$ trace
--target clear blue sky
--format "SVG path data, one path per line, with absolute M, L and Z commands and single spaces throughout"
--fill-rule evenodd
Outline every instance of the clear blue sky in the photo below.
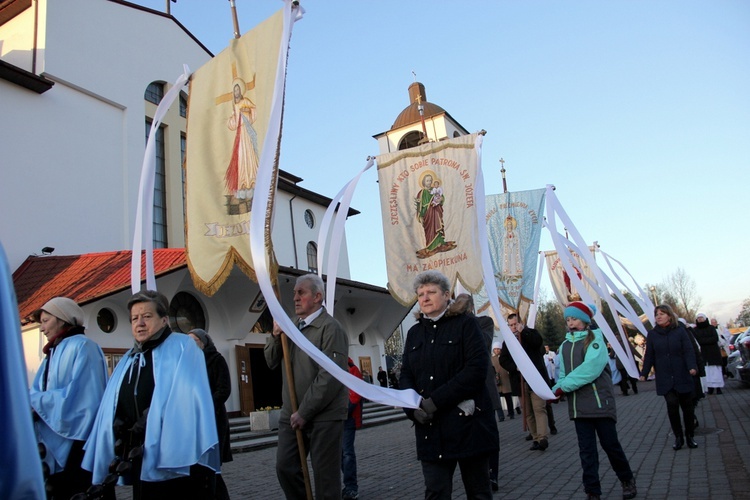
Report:
M 486 130 L 482 159 L 488 193 L 502 192 L 498 160 L 504 157 L 510 191 L 556 185 L 556 194 L 583 236 L 623 263 L 641 284 L 661 282 L 681 266 L 695 282 L 703 311 L 724 321 L 737 316 L 742 299 L 750 297 L 747 222 L 750 175 L 750 2 L 739 0 L 490 1 L 302 0 L 307 15 L 295 25 L 290 51 L 281 162 L 282 168 L 304 178 L 303 186 L 331 197 L 364 166 L 367 155 L 379 154 L 373 135 L 388 130 L 408 101 L 407 86 L 413 82 L 412 70 L 426 87 L 427 99 L 443 107 L 469 131 Z M 352 205 L 363 213 L 347 222 L 352 279 L 384 286 L 387 278 L 375 171 L 364 175 Z M 219 54 L 233 34 L 228 0 L 178 0 L 171 13 L 213 52 Z M 248 30 L 283 6 L 279 0 L 236 0 L 241 32 Z M 164 11 L 166 0 L 142 0 L 136 3 Z M 542 235 L 542 250 L 552 250 L 550 235 Z M 175 79 L 181 71 L 181 61 L 175 61 Z

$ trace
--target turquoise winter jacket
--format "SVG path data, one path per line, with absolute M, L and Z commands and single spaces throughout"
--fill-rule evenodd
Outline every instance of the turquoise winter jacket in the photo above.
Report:
M 583 343 L 589 331 L 569 332 L 560 348 L 560 374 L 557 382 L 552 389 L 553 393 L 559 388 L 568 395 L 568 402 L 570 418 L 611 418 L 616 420 L 616 412 L 612 381 L 608 363 L 609 358 L 605 340 L 600 329 L 592 330 L 594 338 L 583 353 Z

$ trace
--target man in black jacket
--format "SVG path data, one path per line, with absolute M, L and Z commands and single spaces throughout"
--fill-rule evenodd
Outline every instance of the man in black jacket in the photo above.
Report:
M 548 447 L 549 423 L 546 408 L 546 401 L 535 394 L 524 380 L 522 380 L 522 391 L 524 410 L 527 425 L 533 440 L 530 450 L 545 451 Z M 526 327 L 520 320 L 518 314 L 514 313 L 509 315 L 507 319 L 509 328 L 515 335 L 534 366 L 548 385 L 549 381 L 544 362 L 543 351 L 543 338 L 537 330 Z M 503 349 L 499 362 L 511 375 L 518 374 L 518 368 L 510 353 L 510 349 Z

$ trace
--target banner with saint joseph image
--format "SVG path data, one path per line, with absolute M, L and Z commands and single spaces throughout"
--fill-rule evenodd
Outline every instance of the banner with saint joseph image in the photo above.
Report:
M 453 284 L 457 278 L 468 291 L 475 292 L 482 286 L 482 270 L 477 229 L 477 210 L 475 204 L 475 193 L 478 159 L 476 144 L 477 133 L 444 141 L 431 143 L 401 151 L 378 156 L 377 160 L 389 290 L 393 297 L 403 305 L 411 305 L 417 300 L 413 288 L 413 280 L 420 273 L 427 270 L 438 270 L 445 274 Z
M 250 212 L 254 195 L 268 197 L 274 193 L 255 193 L 255 181 L 261 158 L 261 149 L 267 134 L 280 134 L 280 130 L 269 130 L 269 120 L 273 106 L 280 106 L 283 101 L 283 77 L 279 89 L 274 88 L 277 82 L 277 69 L 283 32 L 283 11 L 281 10 L 240 38 L 231 40 L 227 48 L 195 72 L 191 79 L 187 127 L 187 147 L 185 165 L 186 233 L 187 262 L 196 288 L 207 295 L 213 295 L 226 279 L 235 264 L 252 279 L 256 279 L 250 251 Z M 273 256 L 269 231 L 272 203 L 266 213 L 266 239 L 274 270 L 276 266 Z M 278 165 L 274 164 L 274 180 Z

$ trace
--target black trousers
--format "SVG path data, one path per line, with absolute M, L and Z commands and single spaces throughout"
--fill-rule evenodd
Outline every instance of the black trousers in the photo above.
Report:
M 664 397 L 667 405 L 667 410 L 668 416 L 673 433 L 677 437 L 683 437 L 683 428 L 681 424 L 680 413 L 680 409 L 682 409 L 685 431 L 685 435 L 692 437 L 694 434 L 693 423 L 694 425 L 694 413 L 693 392 L 679 393 L 674 390 L 670 390 Z
M 460 469 L 467 498 L 480 500 L 482 499 L 489 500 L 493 499 L 490 485 L 488 455 L 482 455 L 468 458 L 436 461 L 421 461 L 425 483 L 425 500 L 450 500 L 452 496 L 453 475 L 457 464 Z
M 607 455 L 613 470 L 620 481 L 628 481 L 634 478 L 628 461 L 618 439 L 615 420 L 609 418 L 574 419 L 579 446 L 579 453 L 583 471 L 582 480 L 586 494 L 602 495 L 599 474 L 599 465 L 597 445 L 597 436 L 602 448 Z
M 63 471 L 52 475 L 47 479 L 46 484 L 51 493 L 48 497 L 49 500 L 69 500 L 74 494 L 86 492 L 92 483 L 92 473 L 81 468 L 81 464 L 84 454 L 83 446 L 85 441 L 75 441 L 72 446 L 66 465 Z
M 198 464 L 191 466 L 189 477 L 178 478 L 157 482 L 148 482 L 140 480 L 141 464 L 139 459 L 133 463 L 133 500 L 157 500 L 171 498 L 186 500 L 213 500 L 215 493 L 215 472 Z

